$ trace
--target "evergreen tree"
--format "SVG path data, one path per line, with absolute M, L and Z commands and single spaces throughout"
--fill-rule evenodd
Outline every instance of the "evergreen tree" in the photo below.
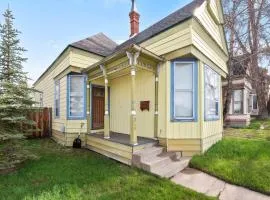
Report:
M 20 47 L 20 41 L 18 37 L 20 33 L 14 26 L 13 22 L 15 18 L 13 16 L 12 12 L 9 8 L 3 13 L 4 19 L 4 23 L 0 25 L 0 140 L 3 135 L 7 136 L 17 130 L 21 130 L 22 124 L 31 124 L 33 123 L 26 118 L 27 113 L 33 104 L 32 98 L 31 97 L 32 89 L 28 88 L 27 83 L 28 80 L 27 75 L 23 70 L 23 64 L 28 59 L 23 57 L 23 54 L 26 50 L 22 47 Z

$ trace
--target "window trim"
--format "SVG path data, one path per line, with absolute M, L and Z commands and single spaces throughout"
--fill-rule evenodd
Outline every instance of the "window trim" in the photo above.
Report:
M 258 110 L 258 99 L 257 94 L 252 94 L 252 111 Z M 257 101 L 256 108 L 254 108 L 254 107 L 254 97 L 256 97 L 256 103 Z
M 54 85 L 54 117 L 55 119 L 59 119 L 60 117 L 60 96 L 61 98 L 60 93 L 60 80 L 55 80 Z M 59 111 L 57 116 L 56 109 L 56 94 L 57 96 L 56 92 L 56 88 L 58 84 L 59 88 L 58 101 L 58 109 Z
M 87 104 L 87 94 L 86 96 L 87 91 L 86 76 L 87 75 L 79 74 L 70 74 L 68 75 L 67 76 L 67 119 L 70 120 L 86 120 L 87 118 L 87 110 L 86 112 Z M 84 79 L 84 89 L 83 94 L 84 104 L 83 115 L 81 116 L 70 116 L 70 89 L 71 77 L 83 77 Z
M 171 102 L 171 122 L 197 122 L 198 108 L 198 64 L 196 59 L 192 58 L 188 59 L 176 59 L 171 61 Z M 174 84 L 175 76 L 175 64 L 177 63 L 181 63 L 192 64 L 193 76 L 193 86 L 192 90 L 193 92 L 193 108 L 192 106 L 193 112 L 193 116 L 191 117 L 176 117 L 175 114 L 175 106 L 174 102 L 175 90 Z
M 233 90 L 232 101 L 232 111 L 233 115 L 243 115 L 244 113 L 244 90 L 242 89 L 235 89 L 237 90 Z M 240 113 L 236 113 L 235 110 L 235 96 L 234 98 L 235 92 L 236 91 L 241 91 L 241 98 L 242 96 L 240 103 L 241 101 L 241 111 Z M 236 101 L 236 102 L 240 102 L 238 101 Z
M 204 81 L 203 79 L 204 83 L 204 121 L 219 121 L 221 118 L 221 96 L 222 92 L 221 83 L 221 78 L 220 74 L 219 74 L 213 69 L 208 65 L 206 64 L 204 64 Z M 205 80 L 206 74 L 206 67 L 210 68 L 213 71 L 219 76 L 219 96 L 218 103 L 219 101 L 218 112 L 218 116 L 207 116 L 206 111 L 206 84 Z

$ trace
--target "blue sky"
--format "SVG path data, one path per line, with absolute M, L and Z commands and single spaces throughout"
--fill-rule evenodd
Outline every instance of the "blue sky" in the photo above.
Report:
M 129 35 L 129 19 L 128 15 L 131 7 L 130 0 L 0 0 L 0 12 L 3 12 L 9 5 L 15 17 L 15 27 L 22 32 L 21 39 L 21 45 L 29 51 L 24 55 L 29 59 L 24 65 L 25 71 L 29 72 L 29 77 L 34 80 L 29 83 L 33 83 L 41 74 L 54 60 L 68 44 L 90 36 L 99 32 L 103 32 L 118 43 L 120 43 L 127 39 Z M 190 0 L 137 0 L 137 6 L 141 16 L 140 27 L 141 31 L 179 8 L 192 1 Z M 1 16 L 0 21 L 3 22 L 3 18 Z

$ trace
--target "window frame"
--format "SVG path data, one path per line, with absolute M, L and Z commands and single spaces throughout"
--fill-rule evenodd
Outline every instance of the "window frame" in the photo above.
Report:
M 55 119 L 59 119 L 60 117 L 60 96 L 61 98 L 60 93 L 60 80 L 55 80 L 54 85 L 54 115 Z M 57 95 L 56 92 L 56 87 L 58 86 L 59 88 L 59 94 Z M 56 95 L 57 97 L 58 95 L 58 101 L 56 104 Z M 56 110 L 57 108 L 58 106 L 58 116 Z
M 252 110 L 258 110 L 258 99 L 257 94 L 253 94 L 252 97 Z M 256 101 L 257 105 L 256 103 L 256 108 L 254 108 L 254 97 L 256 97 Z
M 67 76 L 67 119 L 70 120 L 86 120 L 87 116 L 86 117 L 87 113 L 86 109 L 87 107 L 87 98 L 86 94 L 87 92 L 86 75 L 80 74 L 70 74 L 68 75 Z M 83 102 L 84 100 L 83 107 L 84 105 L 83 111 L 83 115 L 81 116 L 71 116 L 70 113 L 70 96 L 71 78 L 74 77 L 82 77 L 84 80 L 83 97 Z
M 235 89 L 237 90 L 233 90 L 232 101 L 232 109 L 233 107 L 232 112 L 234 115 L 243 115 L 244 113 L 244 90 L 242 89 Z M 235 91 L 241 91 L 241 101 L 236 101 L 237 102 L 241 102 L 241 109 L 240 113 L 236 113 L 235 111 Z
M 204 83 L 204 120 L 207 121 L 217 121 L 221 119 L 221 93 L 222 95 L 221 90 L 222 92 L 221 85 L 221 78 L 220 74 L 219 74 L 213 69 L 208 65 L 206 64 L 204 64 L 204 81 L 203 79 Z M 218 76 L 219 84 L 218 82 L 219 86 L 219 90 L 218 107 L 218 115 L 207 115 L 206 112 L 206 68 L 208 68 L 214 72 Z
M 198 64 L 196 59 L 192 58 L 190 59 L 176 59 L 171 61 L 171 122 L 195 122 L 197 121 L 198 105 L 197 107 L 198 101 Z M 193 99 L 192 105 L 193 113 L 192 117 L 179 117 L 175 116 L 175 105 L 174 101 L 175 93 L 175 64 L 179 64 L 177 63 L 184 64 L 192 64 L 193 77 L 192 78 L 193 88 L 192 86 L 193 97 L 192 95 Z

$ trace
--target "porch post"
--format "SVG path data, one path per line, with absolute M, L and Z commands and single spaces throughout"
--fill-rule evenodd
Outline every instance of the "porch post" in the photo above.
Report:
M 91 84 L 90 81 L 89 82 L 87 78 L 87 94 L 86 92 L 87 98 L 87 114 L 86 112 L 87 116 L 87 132 L 90 133 L 92 128 L 91 125 L 91 119 L 90 112 L 91 114 L 90 107 L 91 102 L 90 99 L 91 90 L 90 92 L 91 89 L 90 84 Z
M 105 66 L 101 65 L 100 67 L 103 72 L 104 77 L 105 93 L 105 105 L 104 122 L 104 137 L 105 139 L 109 139 L 110 137 L 110 123 L 109 108 L 109 104 L 108 99 L 109 101 L 108 88 L 108 84 L 109 84 L 107 75 L 106 71 Z
M 139 56 L 139 52 L 133 53 L 127 52 L 127 56 L 128 56 L 131 67 L 131 108 L 130 127 L 130 144 L 134 145 L 138 145 L 137 137 L 136 124 L 136 70 L 137 60 Z
M 158 101 L 159 93 L 158 95 L 159 79 L 159 75 L 161 64 L 160 62 L 157 66 L 157 67 L 155 75 L 155 109 L 154 124 L 154 136 L 157 137 L 158 137 L 158 117 L 159 113 L 157 112 L 159 112 L 158 107 L 159 103 Z

